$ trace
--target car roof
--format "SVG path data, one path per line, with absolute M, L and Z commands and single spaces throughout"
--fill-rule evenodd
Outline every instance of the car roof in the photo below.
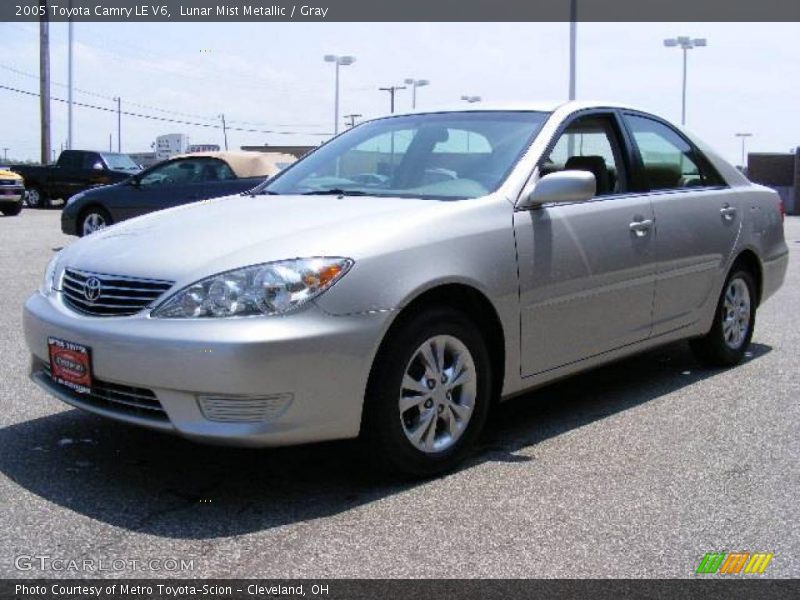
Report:
M 182 154 L 174 156 L 170 160 L 187 158 L 208 157 L 220 159 L 227 163 L 234 172 L 238 178 L 248 178 L 266 176 L 271 176 L 281 170 L 279 163 L 293 162 L 297 160 L 293 155 L 275 152 L 241 151 L 213 151 L 211 152 L 201 152 Z
M 475 112 L 498 111 L 523 111 L 552 113 L 558 111 L 567 113 L 582 110 L 597 108 L 618 108 L 632 110 L 642 110 L 642 109 L 622 103 L 610 101 L 588 100 L 578 101 L 549 101 L 527 102 L 486 102 L 453 104 L 396 113 L 391 116 L 397 116 L 445 112 Z

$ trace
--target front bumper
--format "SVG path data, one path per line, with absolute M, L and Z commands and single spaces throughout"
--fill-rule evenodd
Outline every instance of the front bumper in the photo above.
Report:
M 76 314 L 64 305 L 58 293 L 48 298 L 36 292 L 26 303 L 24 313 L 25 340 L 32 354 L 31 377 L 37 384 L 69 404 L 115 419 L 183 435 L 199 441 L 231 445 L 274 446 L 355 437 L 359 431 L 364 393 L 372 361 L 391 318 L 390 311 L 346 316 L 331 316 L 312 303 L 297 313 L 282 317 L 183 320 L 155 319 L 143 313 L 129 317 L 96 318 Z M 54 383 L 47 374 L 49 336 L 89 346 L 92 356 L 94 380 L 113 391 L 98 393 L 111 398 L 129 398 L 118 391 L 135 390 L 134 399 L 149 391 L 163 408 L 164 418 L 154 418 L 146 411 L 117 410 L 120 404 L 95 402 L 95 396 L 83 396 Z M 246 413 L 247 422 L 236 422 L 241 399 L 279 397 L 285 405 L 281 410 L 264 413 L 263 418 L 253 420 L 253 412 Z M 205 403 L 210 396 L 215 402 L 213 411 Z
M 0 186 L 0 207 L 4 206 L 17 205 L 22 202 L 25 190 L 23 186 L 4 186 Z

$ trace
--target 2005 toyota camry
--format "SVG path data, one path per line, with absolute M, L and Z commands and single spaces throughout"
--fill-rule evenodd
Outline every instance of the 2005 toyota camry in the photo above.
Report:
M 117 225 L 72 244 L 50 261 L 40 290 L 27 301 L 24 322 L 34 381 L 67 403 L 112 418 L 208 442 L 263 446 L 363 436 L 388 466 L 414 475 L 429 475 L 452 467 L 475 442 L 493 401 L 652 346 L 687 337 L 703 362 L 730 367 L 741 359 L 753 333 L 757 307 L 782 285 L 788 258 L 780 200 L 774 192 L 754 184 L 691 135 L 648 113 L 608 104 L 570 103 L 559 106 L 512 106 L 391 116 L 365 123 L 342 134 L 247 195 L 184 206 Z

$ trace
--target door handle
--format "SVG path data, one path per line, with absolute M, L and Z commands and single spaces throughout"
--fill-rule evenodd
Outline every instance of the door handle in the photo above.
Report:
M 647 235 L 649 231 L 653 224 L 653 222 L 650 218 L 645 220 L 630 222 L 629 229 L 638 237 L 643 237 Z
M 726 204 L 720 209 L 720 213 L 724 219 L 729 221 L 733 220 L 736 214 L 737 210 L 735 207 Z

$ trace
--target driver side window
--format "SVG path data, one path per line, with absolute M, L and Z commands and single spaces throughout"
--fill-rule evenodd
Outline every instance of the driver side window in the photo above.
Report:
M 141 177 L 139 184 L 144 187 L 149 187 L 165 185 L 171 185 L 192 183 L 199 180 L 199 174 L 200 170 L 196 160 L 175 160 L 156 167 Z
M 591 115 L 574 120 L 559 137 L 549 154 L 540 165 L 540 176 L 563 170 L 579 170 L 591 172 L 595 176 L 596 186 L 596 196 L 606 196 L 625 192 L 624 168 L 620 148 L 611 116 Z

